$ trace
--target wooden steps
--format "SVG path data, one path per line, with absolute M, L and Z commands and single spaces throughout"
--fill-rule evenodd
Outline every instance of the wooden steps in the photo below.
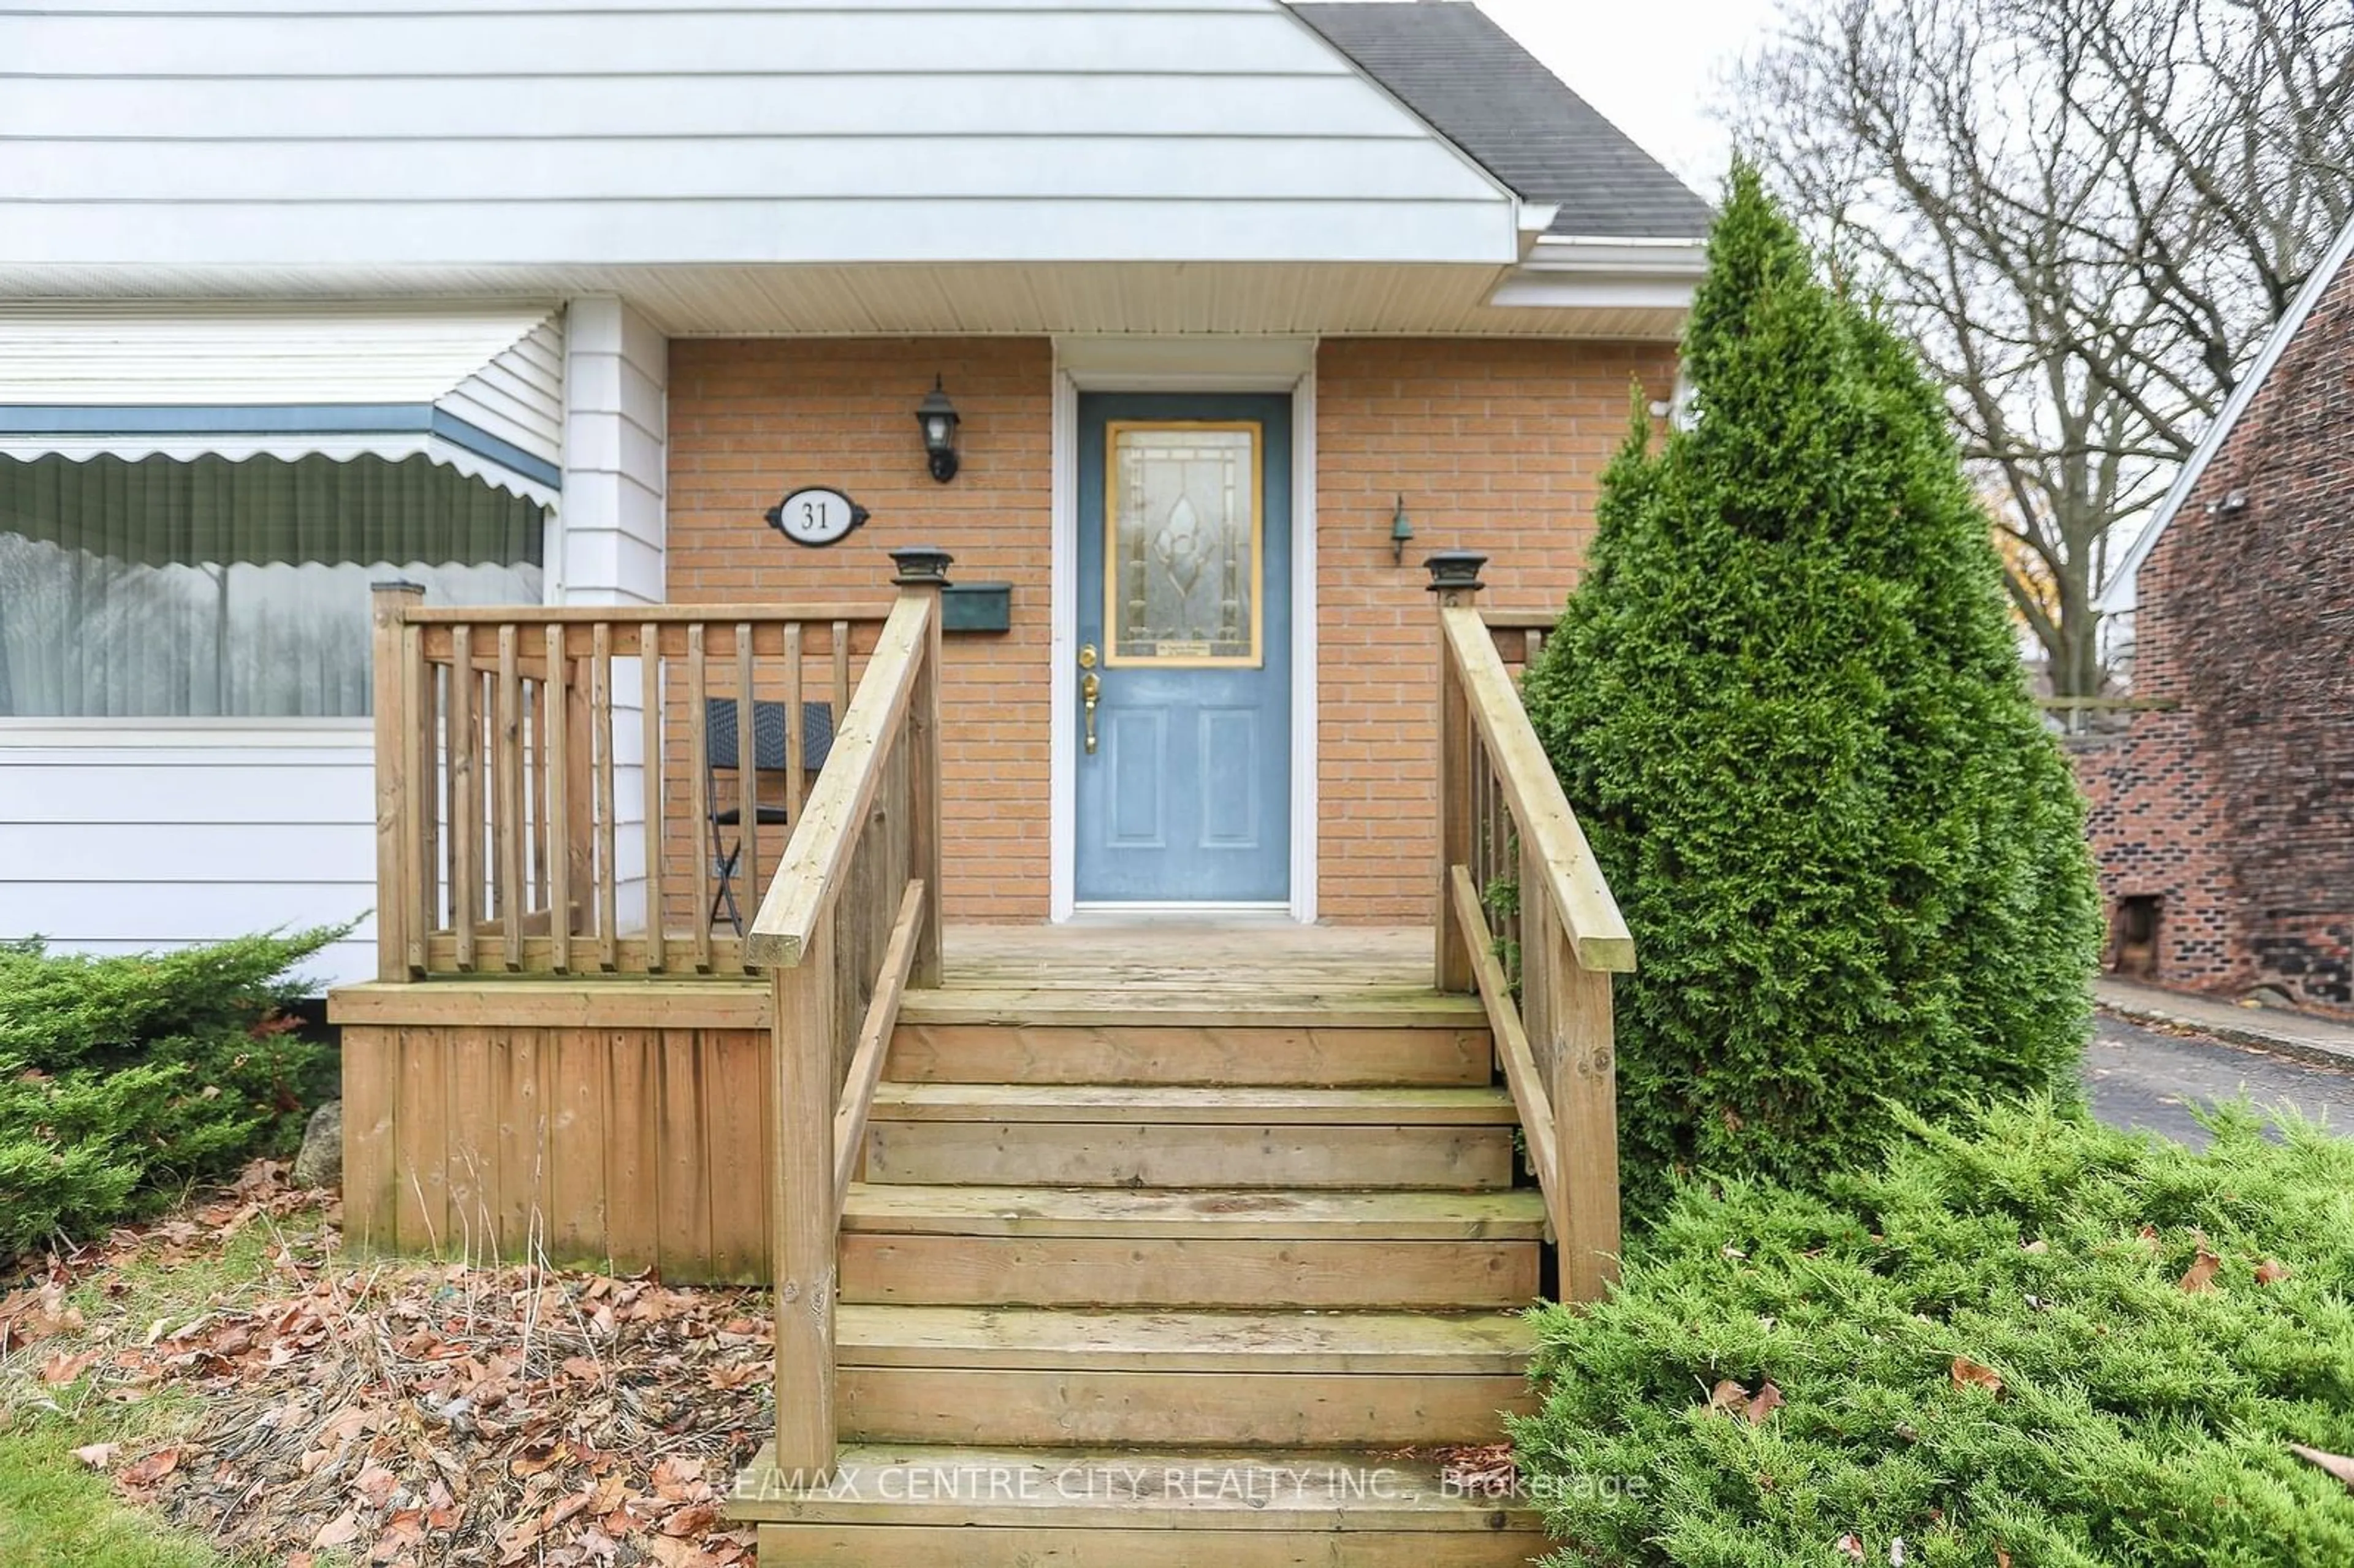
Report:
M 784 1564 L 923 1564 L 927 1568 L 1297 1568 L 1308 1564 L 1365 1568 L 1499 1568 L 1524 1563 L 1545 1547 L 1533 1510 L 1464 1494 L 1427 1458 L 1321 1449 L 1108 1450 L 854 1444 L 843 1446 L 835 1479 L 823 1489 L 784 1487 L 766 1449 L 742 1475 L 727 1509 L 732 1519 L 758 1522 L 763 1568 Z
M 834 1340 L 841 1468 L 830 1486 L 795 1486 L 763 1457 L 741 1477 L 729 1516 L 759 1524 L 762 1563 L 1062 1565 L 1405 1565 L 1430 1568 L 1524 1563 L 1546 1550 L 1534 1510 L 1445 1486 L 1436 1464 L 1404 1451 L 1500 1441 L 1502 1413 L 1532 1409 L 1524 1376 L 1546 1214 L 1538 1192 L 1512 1186 L 1515 1107 L 1495 1080 L 1491 1040 L 1478 1003 L 1341 967 L 1288 984 L 1246 986 L 1181 966 L 1072 984 L 1010 961 L 906 997 L 842 1219 Z
M 1542 1204 L 1535 1192 L 1505 1189 L 1480 1192 L 1005 1188 L 859 1185 L 852 1191 L 841 1245 L 843 1297 L 845 1302 L 1236 1307 L 1276 1301 L 1300 1308 L 1521 1306 L 1534 1297 Z
M 1290 1085 L 1486 1085 L 1490 1080 L 1492 1046 L 1484 1018 L 1407 1027 L 1138 1022 L 1029 1024 L 909 1022 L 904 1008 L 892 1054 L 892 1071 L 908 1083 Z
M 1493 1441 L 1499 1411 L 1529 1409 L 1522 1370 L 1532 1341 L 1525 1321 L 1501 1313 L 1113 1311 L 843 1305 L 836 1336 L 846 1435 L 864 1441 L 1004 1442 L 1046 1446 L 1384 1445 L 1405 1430 L 1431 1444 Z
M 844 1307 L 838 1326 L 837 1351 L 844 1435 L 857 1439 L 1067 1446 L 1095 1444 L 1382 1446 L 1410 1432 L 1417 1443 L 1479 1444 L 1499 1436 L 1498 1411 L 1530 1409 L 1522 1370 L 1529 1345 L 1524 1326 L 1498 1313 L 1469 1317 L 1384 1313 L 1185 1313 Z
M 1171 1372 L 1517 1376 L 1533 1347 L 1533 1330 L 1519 1312 L 1283 1311 L 1052 1310 L 943 1307 L 886 1307 L 845 1303 L 837 1311 L 837 1342 L 843 1362 L 873 1366 L 1045 1367 Z
M 889 1084 L 878 1092 L 869 1121 L 868 1177 L 883 1182 L 1138 1187 L 1497 1188 L 1510 1185 L 1514 1107 L 1503 1089 L 1433 1086 L 1341 1088 Z
M 1352 988 L 1344 991 L 1266 987 L 1250 992 L 1204 991 L 1197 974 L 1189 981 L 1159 986 L 1137 980 L 1114 989 L 1050 986 L 983 988 L 967 985 L 909 992 L 899 1018 L 901 1028 L 931 1024 L 976 1024 L 1031 1027 L 1048 1025 L 1379 1030 L 1443 1026 L 1486 1030 L 1486 1014 L 1476 1000 L 1410 986 Z
M 845 1231 L 884 1234 L 943 1234 L 961 1235 L 1140 1237 L 1190 1239 L 1231 1235 L 1259 1239 L 1370 1240 L 1534 1240 L 1542 1235 L 1544 1209 L 1534 1189 L 1453 1192 L 1378 1191 L 1274 1192 L 1252 1189 L 1109 1189 L 1000 1186 L 901 1187 L 860 1183 L 852 1187 L 843 1222 Z
M 1320 1125 L 1514 1125 L 1515 1116 L 1509 1095 L 1494 1087 L 1364 1086 L 1336 1088 L 1280 1086 L 1237 1086 L 887 1083 L 877 1087 L 873 1119 L 952 1121 L 1116 1122 Z

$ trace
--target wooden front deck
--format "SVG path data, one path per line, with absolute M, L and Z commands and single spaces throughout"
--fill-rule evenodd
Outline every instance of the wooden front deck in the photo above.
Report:
M 404 594 L 378 598 L 380 981 L 335 992 L 330 1016 L 345 1027 L 347 1233 L 355 1245 L 775 1285 L 776 1436 L 730 1499 L 770 1563 L 1505 1564 L 1543 1549 L 1532 1510 L 1458 1494 L 1397 1450 L 1496 1440 L 1500 1410 L 1526 1408 L 1527 1302 L 1597 1297 L 1616 1269 L 1617 1204 L 1610 973 L 1632 967 L 1632 944 L 1528 722 L 1464 558 L 1443 557 L 1437 681 L 1441 755 L 1430 928 L 1383 931 L 1176 920 L 942 929 L 938 599 L 947 557 L 907 550 L 890 612 L 601 610 L 421 614 Z M 778 785 L 790 832 L 742 832 L 743 888 L 761 894 L 741 940 L 711 918 L 727 833 L 705 754 L 713 723 L 751 735 L 779 704 L 790 744 Z M 803 717 L 822 699 L 832 723 L 824 766 L 804 778 Z

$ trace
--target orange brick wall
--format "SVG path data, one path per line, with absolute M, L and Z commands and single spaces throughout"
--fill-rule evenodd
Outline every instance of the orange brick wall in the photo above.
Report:
M 1317 486 L 1320 617 L 1320 915 L 1334 923 L 1421 924 L 1431 916 L 1436 793 L 1435 620 L 1421 558 L 1434 548 L 1471 548 L 1489 554 L 1483 607 L 1556 607 L 1574 583 L 1590 534 L 1599 473 L 1628 429 L 1630 386 L 1638 380 L 1650 399 L 1670 395 L 1675 359 L 1669 345 L 1371 339 L 1327 341 L 1319 350 Z M 1404 569 L 1392 564 L 1388 534 L 1401 493 L 1416 532 Z
M 1044 339 L 677 340 L 670 358 L 669 598 L 678 603 L 839 598 L 887 602 L 890 546 L 935 542 L 955 554 L 954 579 L 1014 583 L 1012 633 L 949 639 L 946 683 L 947 905 L 951 919 L 1022 921 L 1044 918 L 1048 904 L 1048 697 L 1052 347 Z M 1336 340 L 1319 350 L 1318 397 L 1321 914 L 1334 922 L 1414 923 L 1428 917 L 1430 814 L 1434 804 L 1431 611 L 1420 556 L 1435 547 L 1477 547 L 1491 555 L 1486 604 L 1553 606 L 1572 584 L 1588 535 L 1597 473 L 1624 432 L 1630 382 L 1665 397 L 1674 367 L 1666 346 L 1444 340 Z M 795 483 L 837 483 L 875 514 L 862 531 L 829 551 L 800 550 L 766 527 L 761 514 Z M 927 474 L 912 409 L 939 373 L 961 413 L 962 472 L 944 487 Z M 1404 568 L 1390 564 L 1389 518 L 1401 492 L 1417 532 Z
M 848 599 L 886 607 L 894 593 L 887 548 L 935 544 L 953 553 L 952 580 L 1013 582 L 1013 630 L 1006 635 L 950 637 L 943 684 L 946 916 L 960 920 L 1038 921 L 1049 912 L 1047 678 L 1052 348 L 1045 339 L 684 340 L 671 344 L 667 596 L 675 603 Z M 790 484 L 835 484 L 873 512 L 873 520 L 842 544 L 815 551 L 788 544 L 763 518 Z M 936 484 L 928 473 L 913 410 L 938 374 L 961 414 L 961 471 L 951 484 Z

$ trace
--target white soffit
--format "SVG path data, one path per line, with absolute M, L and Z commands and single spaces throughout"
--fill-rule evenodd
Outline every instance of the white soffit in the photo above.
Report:
M 563 402 L 561 318 L 545 304 L 442 308 L 30 305 L 0 306 L 0 449 L 13 455 L 120 456 L 428 456 L 502 486 L 550 502 L 560 482 Z
M 1263 334 L 1320 336 L 1500 336 L 1673 342 L 1689 305 L 1503 308 L 1488 302 L 1506 269 L 1460 266 L 1029 265 L 944 264 L 854 267 L 427 269 L 75 269 L 60 273 L 0 265 L 0 296 L 66 293 L 125 300 L 321 301 L 374 295 L 389 300 L 620 297 L 666 336 L 806 335 Z

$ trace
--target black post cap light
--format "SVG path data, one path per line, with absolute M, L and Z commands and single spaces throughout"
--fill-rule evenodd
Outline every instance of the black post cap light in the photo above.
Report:
M 955 434 L 960 417 L 944 391 L 939 376 L 936 376 L 936 387 L 920 401 L 916 416 L 919 423 L 932 478 L 944 484 L 953 479 L 960 469 Z
M 1479 591 L 1484 588 L 1478 575 L 1490 557 L 1475 551 L 1454 550 L 1436 552 L 1426 558 L 1425 565 L 1430 575 L 1429 591 L 1439 592 L 1452 590 Z
M 937 546 L 918 546 L 893 549 L 889 553 L 897 569 L 892 581 L 900 588 L 930 587 L 949 587 L 948 571 L 953 558 L 949 553 Z

